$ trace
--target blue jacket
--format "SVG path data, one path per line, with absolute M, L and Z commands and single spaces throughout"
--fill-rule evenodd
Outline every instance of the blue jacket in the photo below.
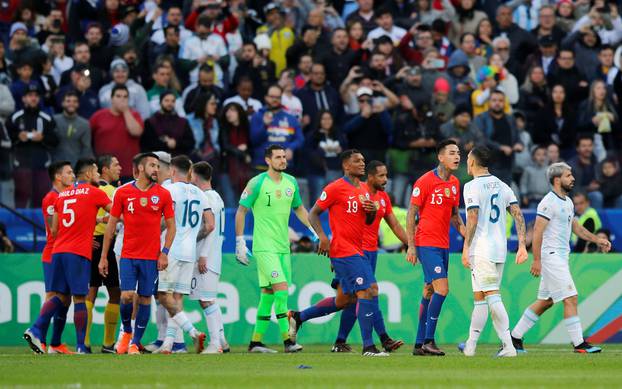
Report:
M 265 125 L 263 119 L 264 114 L 268 111 L 265 107 L 256 112 L 251 118 L 250 129 L 250 142 L 252 146 L 252 167 L 265 166 L 264 157 L 264 152 L 267 147 L 274 144 L 279 144 L 284 147 L 295 151 L 303 146 L 304 140 L 300 124 L 296 117 L 280 110 L 273 114 L 273 120 L 269 126 Z

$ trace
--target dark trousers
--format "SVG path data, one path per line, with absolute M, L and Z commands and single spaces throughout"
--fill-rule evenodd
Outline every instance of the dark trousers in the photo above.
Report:
M 41 206 L 42 199 L 50 189 L 51 185 L 46 168 L 36 169 L 25 167 L 19 167 L 14 171 L 15 191 L 15 204 L 16 208 L 36 208 Z

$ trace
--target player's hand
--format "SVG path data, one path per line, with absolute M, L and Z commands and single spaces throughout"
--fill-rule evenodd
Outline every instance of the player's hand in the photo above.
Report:
M 365 212 L 369 212 L 369 213 L 377 211 L 377 209 L 374 202 L 368 199 L 367 199 L 362 202 L 362 206 Z
M 158 271 L 165 271 L 168 265 L 168 257 L 166 254 L 162 253 L 161 252 L 159 258 L 157 262 L 157 267 Z
M 330 245 L 330 241 L 326 235 L 324 235 L 319 237 L 320 244 L 319 242 L 319 244 L 317 253 L 319 255 L 328 257 L 329 255 Z
M 541 273 L 541 266 L 542 268 L 541 261 L 539 260 L 534 260 L 531 267 L 530 273 L 535 277 L 539 277 Z
M 604 238 L 599 238 L 597 242 L 597 244 L 600 248 L 603 253 L 606 253 L 610 251 L 611 249 L 611 245 L 610 241 Z
M 108 274 L 108 262 L 107 258 L 102 256 L 100 259 L 100 261 L 98 267 L 99 272 L 102 277 L 106 278 Z
M 414 246 L 409 246 L 407 252 L 407 261 L 413 265 L 416 265 L 418 261 L 418 259 L 416 249 Z
M 236 259 L 239 263 L 245 266 L 249 265 L 248 253 L 249 251 L 247 247 L 246 246 L 246 242 L 243 236 L 237 236 L 236 239 L 236 252 L 235 250 Z
M 462 258 L 462 263 L 465 268 L 470 269 L 471 269 L 471 266 L 468 255 L 468 251 L 463 250 L 461 260 Z
M 520 264 L 525 263 L 528 257 L 528 253 L 525 246 L 519 246 L 518 250 L 517 250 L 515 262 L 516 264 Z
M 207 271 L 207 258 L 205 257 L 200 257 L 198 263 L 198 269 L 200 274 L 205 274 Z

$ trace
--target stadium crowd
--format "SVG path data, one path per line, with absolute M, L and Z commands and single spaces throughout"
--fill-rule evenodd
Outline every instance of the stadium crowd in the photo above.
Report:
M 160 150 L 211 163 L 219 173 L 214 182 L 228 207 L 234 206 L 249 177 L 265 169 L 263 151 L 275 142 L 286 146 L 291 172 L 302 179 L 306 202 L 318 198 L 324 184 L 341 175 L 338 154 L 347 148 L 358 148 L 368 160 L 387 161 L 392 177 L 389 189 L 397 205 L 406 206 L 412 182 L 436 165 L 435 143 L 445 138 L 455 138 L 464 152 L 481 143 L 492 149 L 496 157 L 491 171 L 518 192 L 523 206 L 534 207 L 549 190 L 545 175 L 548 164 L 564 160 L 572 166 L 577 190 L 585 193 L 593 208 L 622 207 L 622 177 L 620 169 L 622 74 L 622 22 L 616 2 L 581 0 L 481 0 L 333 0 L 98 0 L 5 0 L 0 15 L 0 202 L 15 207 L 38 207 L 50 184 L 46 169 L 52 162 L 113 153 L 122 165 L 122 181 L 132 179 L 131 158 L 140 151 Z M 456 174 L 462 183 L 467 179 L 466 167 Z

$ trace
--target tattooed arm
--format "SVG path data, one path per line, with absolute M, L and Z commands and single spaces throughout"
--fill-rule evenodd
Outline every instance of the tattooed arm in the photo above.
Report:
M 460 215 L 458 206 L 454 206 L 452 210 L 451 223 L 454 228 L 464 237 L 465 237 L 466 233 L 466 229 L 462 219 Z
M 525 221 L 522 213 L 517 203 L 515 203 L 510 205 L 509 209 L 512 216 L 514 220 L 518 238 L 518 248 L 515 263 L 520 264 L 527 260 L 528 254 L 526 248 L 526 230 Z
M 469 249 L 472 243 L 477 226 L 478 221 L 479 209 L 478 207 L 472 207 L 467 210 L 467 222 L 464 236 L 465 238 L 463 247 L 462 258 L 463 267 L 470 268 L 471 264 L 470 264 L 468 255 Z M 461 220 L 460 216 L 457 217 Z
M 416 251 L 415 240 L 415 235 L 417 230 L 416 217 L 419 211 L 419 206 L 411 203 L 408 210 L 407 217 L 407 238 L 408 242 L 407 261 L 415 265 L 418 260 Z

